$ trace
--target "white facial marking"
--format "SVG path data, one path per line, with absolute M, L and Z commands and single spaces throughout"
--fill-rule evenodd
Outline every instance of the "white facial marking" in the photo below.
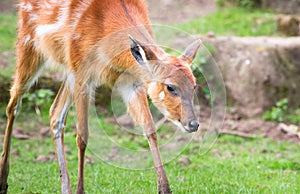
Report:
M 159 98 L 161 100 L 163 100 L 165 98 L 165 94 L 163 90 L 161 93 L 160 91 Z
M 166 118 L 167 117 L 171 114 L 165 109 L 161 109 L 163 110 L 160 110 L 163 114 Z
M 155 89 L 156 83 L 157 82 L 152 82 L 148 85 L 148 89 L 147 90 L 148 94 L 152 93 Z
M 187 132 L 188 131 L 188 127 L 187 126 L 183 126 L 182 123 L 178 122 L 180 121 L 175 120 L 171 120 L 172 123 L 178 127 L 179 127 L 179 130 L 180 128 L 182 132 Z

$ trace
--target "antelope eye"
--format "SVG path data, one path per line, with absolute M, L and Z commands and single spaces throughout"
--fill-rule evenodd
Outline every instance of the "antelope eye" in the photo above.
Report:
M 173 95 L 178 96 L 179 94 L 175 86 L 173 85 L 168 84 L 167 86 L 166 86 L 168 91 Z

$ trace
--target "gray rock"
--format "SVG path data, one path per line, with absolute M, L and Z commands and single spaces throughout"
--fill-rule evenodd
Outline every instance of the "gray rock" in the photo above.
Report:
M 278 101 L 284 98 L 288 98 L 289 106 L 297 108 L 300 104 L 300 38 L 295 37 L 291 38 L 246 37 L 216 37 L 214 38 L 202 37 L 203 42 L 214 47 L 215 51 L 213 55 L 222 72 L 226 87 L 229 101 L 234 102 L 238 112 L 245 116 L 251 117 L 262 113 L 267 109 L 273 106 Z

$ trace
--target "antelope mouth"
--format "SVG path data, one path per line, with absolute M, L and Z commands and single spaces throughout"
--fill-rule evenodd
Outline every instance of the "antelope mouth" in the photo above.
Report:
M 178 127 L 182 132 L 186 132 L 191 133 L 196 132 L 191 130 L 190 130 L 188 126 L 184 126 L 180 121 L 176 120 L 172 120 L 172 123 Z

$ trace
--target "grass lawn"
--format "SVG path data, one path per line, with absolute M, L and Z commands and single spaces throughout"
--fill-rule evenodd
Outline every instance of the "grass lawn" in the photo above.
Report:
M 299 172 L 300 168 L 300 154 L 298 145 L 285 142 L 275 142 L 265 138 L 259 138 L 250 140 L 231 136 L 221 136 L 213 146 L 210 151 L 204 155 L 200 147 L 202 142 L 192 141 L 181 155 L 165 165 L 165 167 L 172 189 L 174 193 L 299 193 L 300 189 L 298 185 L 300 178 Z M 59 193 L 60 189 L 58 166 L 56 161 L 37 162 L 36 158 L 41 155 L 53 156 L 54 147 L 50 136 L 43 138 L 36 134 L 32 139 L 22 140 L 13 138 L 12 149 L 11 168 L 9 178 L 9 189 L 10 193 Z M 106 163 L 97 158 L 89 149 L 87 152 L 87 158 L 92 158 L 93 164 L 86 164 L 85 173 L 85 184 L 87 193 L 156 193 L 156 178 L 154 169 L 146 170 L 134 170 L 122 169 Z M 70 116 L 68 122 L 65 135 L 65 144 L 68 149 L 67 154 L 68 167 L 73 189 L 76 189 L 77 167 L 77 152 L 74 129 L 74 119 Z M 41 118 L 30 112 L 24 111 L 20 113 L 14 128 L 37 133 L 38 129 L 47 126 L 47 110 L 43 108 Z M 111 133 L 110 136 L 126 143 L 126 146 L 132 148 L 147 148 L 146 139 L 143 144 L 138 144 L 134 141 L 130 141 L 127 136 L 122 136 L 123 132 L 119 131 L 119 133 Z M 191 162 L 185 165 L 178 163 L 178 158 L 183 156 L 187 156 Z M 99 149 L 104 149 L 107 147 L 100 142 L 98 144 Z M 90 117 L 91 122 L 94 122 L 96 118 Z M 103 126 L 109 130 L 111 126 Z M 5 117 L 3 113 L 1 122 Z M 70 115 L 74 114 L 72 109 Z M 142 142 L 142 137 L 138 140 Z
M 225 136 L 220 138 L 214 146 L 212 151 L 204 155 L 197 154 L 197 143 L 193 143 L 182 153 L 190 158 L 191 163 L 187 165 L 178 164 L 176 159 L 165 166 L 174 193 L 185 193 L 189 192 L 194 193 L 299 193 L 300 191 L 298 184 L 300 178 L 299 147 L 288 143 L 276 143 L 267 139 L 247 140 Z M 11 160 L 11 169 L 9 179 L 9 191 L 12 193 L 58 193 L 60 189 L 58 168 L 56 162 L 52 161 L 44 163 L 38 163 L 34 161 L 38 155 L 52 152 L 53 148 L 52 139 L 49 137 L 45 139 L 17 140 L 13 140 L 13 149 L 17 150 L 18 154 L 13 156 Z M 131 170 L 121 169 L 102 162 L 95 157 L 94 164 L 87 164 L 85 172 L 86 177 L 85 181 L 87 193 L 156 193 L 156 179 L 154 170 Z M 66 133 L 66 144 L 70 149 L 67 155 L 71 179 L 74 188 L 75 188 L 77 173 L 77 155 L 74 135 L 71 133 Z M 93 157 L 92 153 L 88 152 L 89 156 Z M 101 149 L 101 143 L 99 143 L 99 149 Z
M 174 26 L 180 29 L 188 32 L 192 34 L 205 34 L 209 32 L 213 32 L 217 35 L 246 36 L 271 36 L 278 35 L 277 30 L 274 13 L 266 11 L 256 10 L 252 10 L 241 8 L 230 8 L 228 9 L 224 9 L 201 18 L 192 20 L 186 23 L 174 24 Z
M 16 28 L 17 18 L 15 14 L 9 13 L 1 13 L 0 16 L 0 52 L 7 51 L 7 50 L 11 50 L 15 47 L 12 45 L 14 45 L 16 38 Z

